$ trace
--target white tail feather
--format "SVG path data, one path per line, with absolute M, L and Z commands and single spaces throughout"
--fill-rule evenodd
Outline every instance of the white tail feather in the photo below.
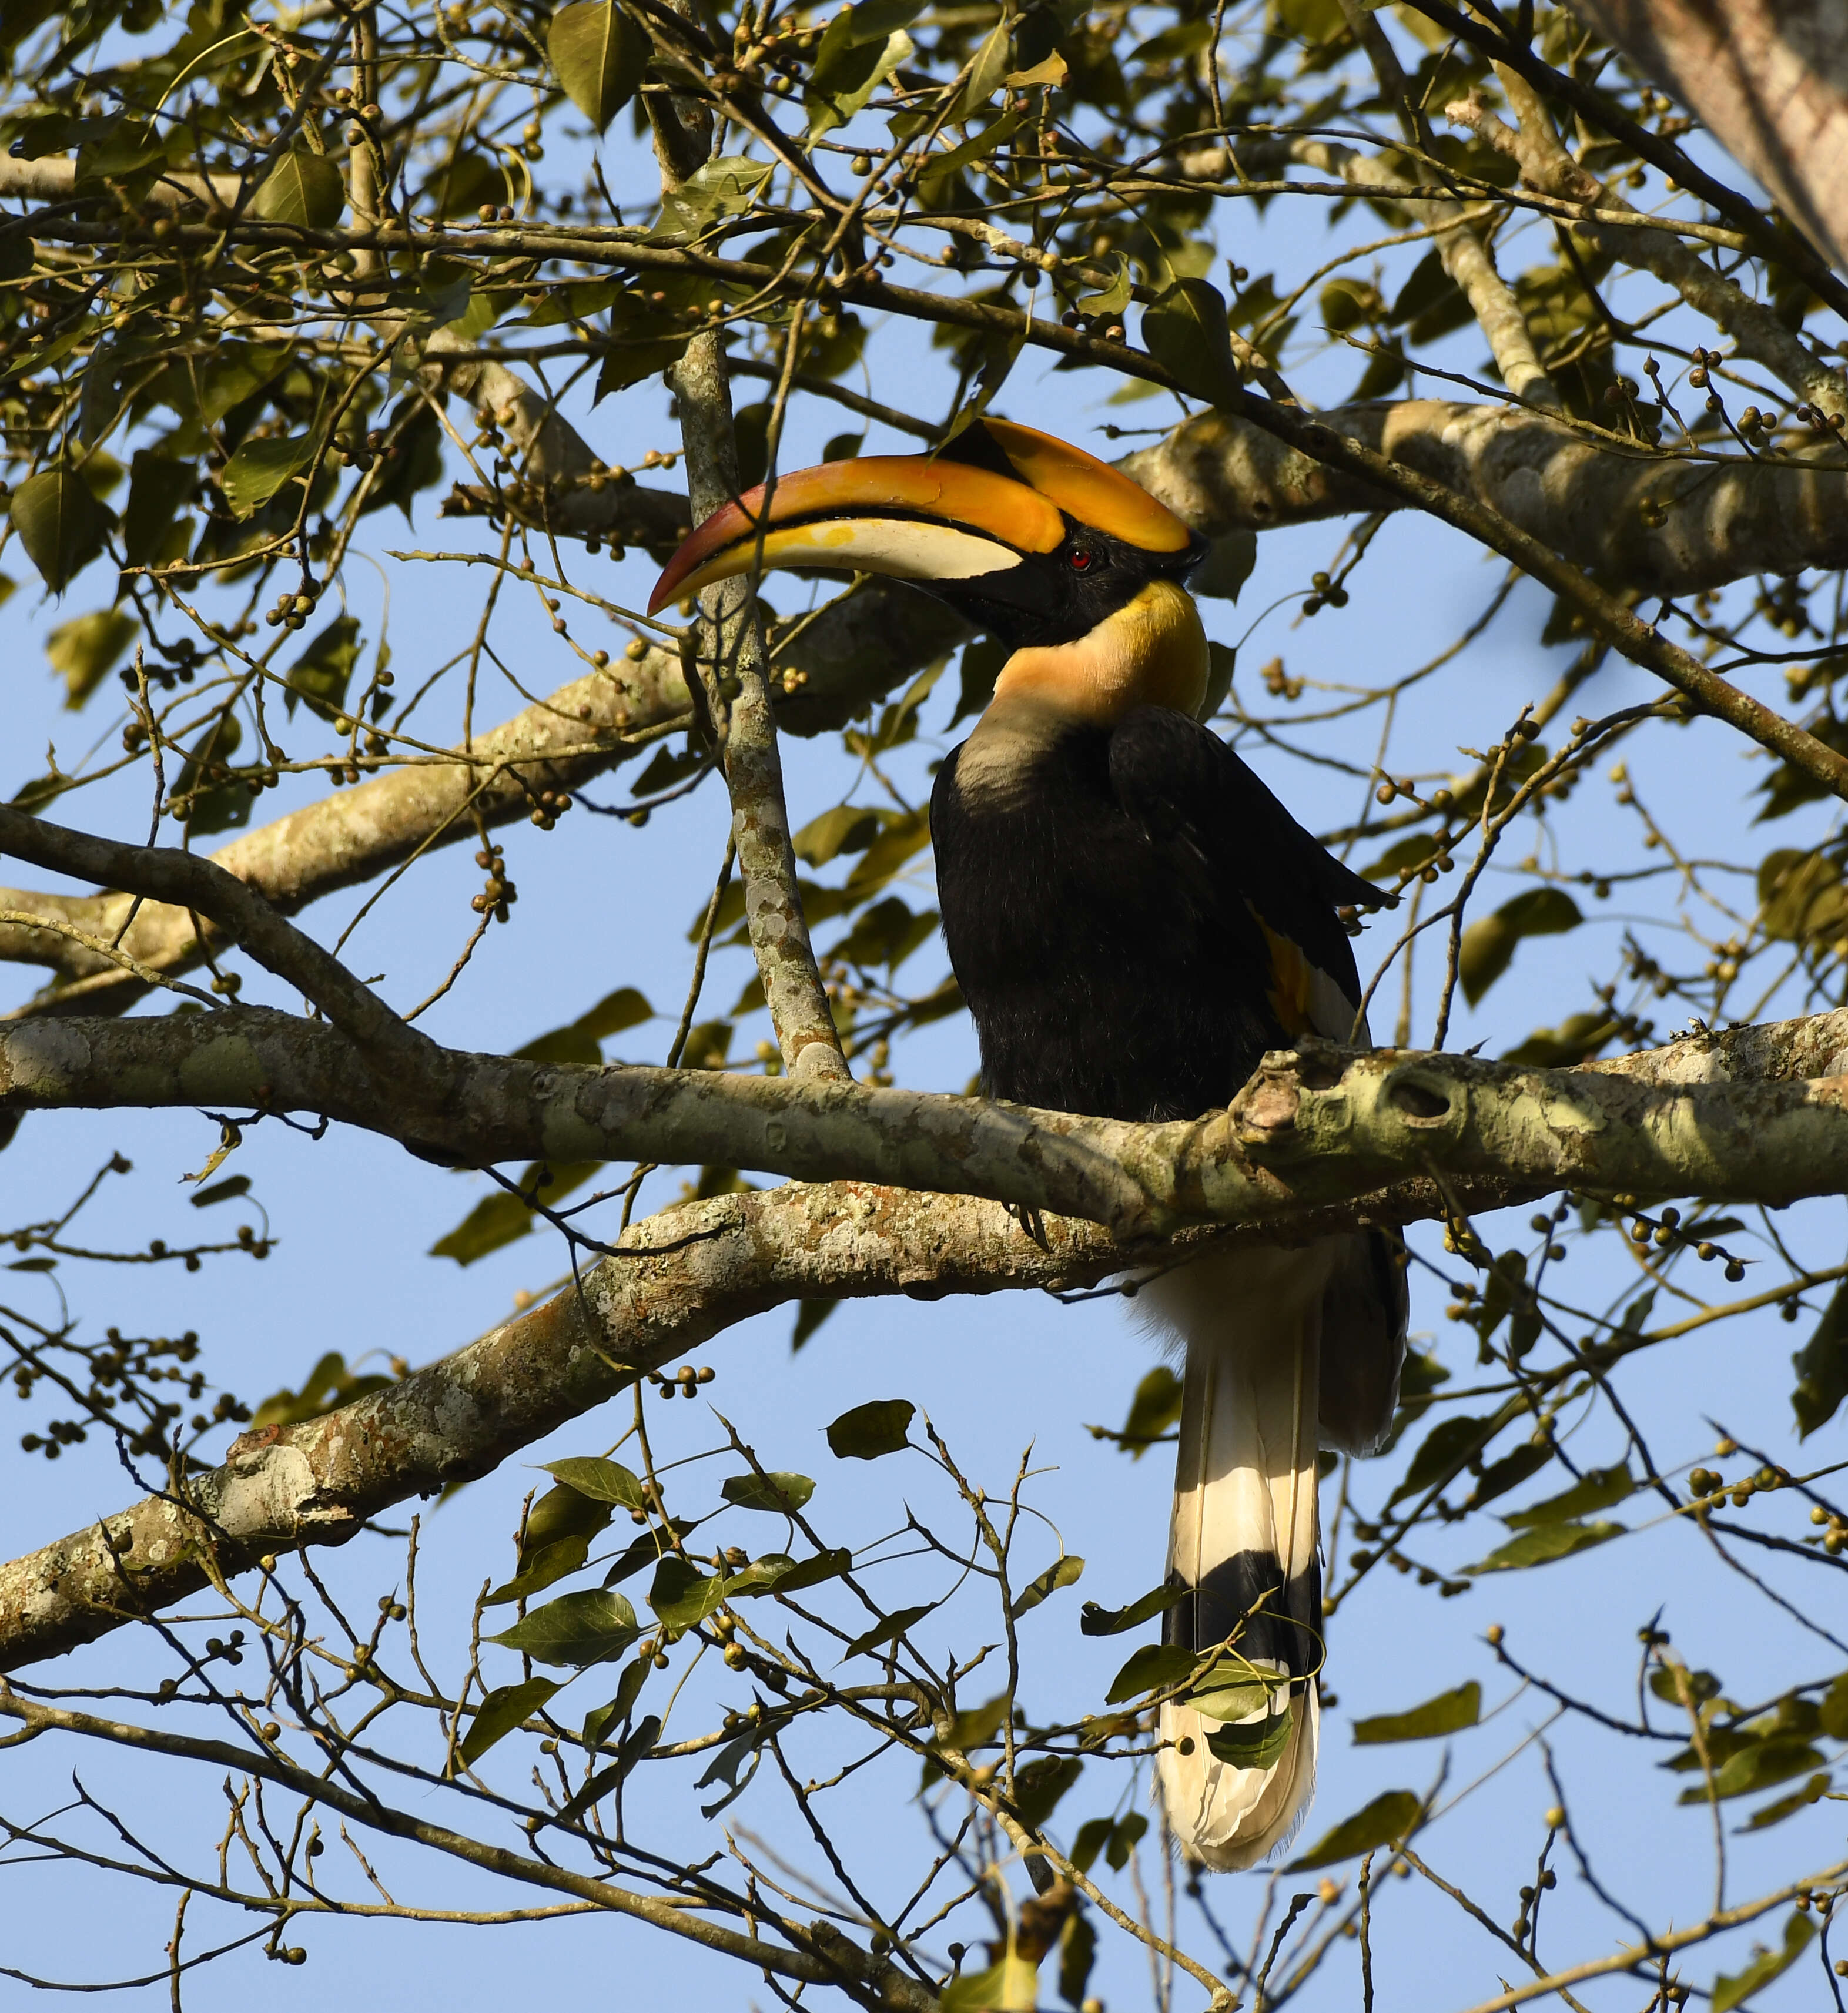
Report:
M 1321 1663 L 1320 1557 L 1317 1503 L 1317 1374 L 1321 1303 L 1335 1246 L 1241 1253 L 1207 1257 L 1149 1283 L 1138 1300 L 1153 1325 L 1185 1347 L 1185 1386 L 1168 1563 L 1169 1580 L 1200 1591 L 1171 1612 L 1169 1639 L 1202 1650 L 1231 1637 L 1234 1655 L 1281 1681 L 1238 1718 L 1221 1722 L 1173 1703 L 1162 1711 L 1159 1777 L 1169 1824 L 1189 1859 L 1224 1871 L 1252 1865 L 1292 1835 L 1314 1793 L 1320 1717 L 1315 1675 Z M 1267 1723 L 1276 1732 L 1256 1766 L 1248 1760 Z M 1288 1732 L 1275 1723 L 1287 1711 Z

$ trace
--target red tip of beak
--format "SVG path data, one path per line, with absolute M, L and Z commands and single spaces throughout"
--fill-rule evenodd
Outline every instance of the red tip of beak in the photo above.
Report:
M 688 537 L 663 570 L 651 593 L 647 611 L 652 617 L 677 597 L 681 584 L 717 552 L 754 530 L 763 508 L 765 487 L 760 484 L 745 494 L 738 502 L 725 503 Z

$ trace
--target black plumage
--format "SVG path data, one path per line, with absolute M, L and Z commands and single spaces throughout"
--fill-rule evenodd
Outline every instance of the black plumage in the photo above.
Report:
M 1351 946 L 1337 907 L 1380 900 L 1380 892 L 1327 854 L 1234 752 L 1204 726 L 1169 709 L 1142 706 L 1109 727 L 1073 721 L 1017 749 L 1021 788 L 965 790 L 958 779 L 967 743 L 944 762 L 932 796 L 932 827 L 945 943 L 980 1037 L 985 1082 L 992 1095 L 1046 1107 L 1141 1121 L 1190 1117 L 1228 1103 L 1266 1049 L 1285 1046 L 1309 1024 L 1288 1009 L 1296 988 L 1264 931 L 1294 946 L 1352 1003 L 1360 994 Z

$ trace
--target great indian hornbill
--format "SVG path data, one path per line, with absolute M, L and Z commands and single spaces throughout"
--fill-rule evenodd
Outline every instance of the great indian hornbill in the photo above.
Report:
M 941 765 L 931 813 L 945 939 L 978 1033 L 988 1093 L 1028 1104 L 1135 1121 L 1188 1119 L 1226 1107 L 1264 1053 L 1306 1033 L 1362 1042 L 1356 961 L 1338 908 L 1384 898 L 1321 849 L 1244 763 L 1197 718 L 1209 685 L 1208 643 L 1185 581 L 1206 548 L 1177 517 L 1108 465 L 1043 434 L 994 420 L 978 420 L 935 455 L 853 459 L 791 474 L 720 510 L 692 535 L 662 575 L 650 606 L 763 567 L 852 570 L 915 581 L 1011 649 L 977 728 Z M 1403 1275 L 1385 1238 L 1357 1233 L 1298 1247 L 1210 1255 L 1149 1281 L 1138 1300 L 1186 1358 L 1169 1562 L 1168 1640 L 1197 1650 L 1231 1646 L 1185 1703 L 1163 1707 L 1160 1774 L 1169 1822 L 1190 1858 L 1221 1868 L 1250 1865 L 1294 1830 L 1314 1789 L 1323 1635 L 1316 1496 L 1317 1445 L 1365 1451 L 1385 1433 L 1395 1406 L 1407 1313 Z

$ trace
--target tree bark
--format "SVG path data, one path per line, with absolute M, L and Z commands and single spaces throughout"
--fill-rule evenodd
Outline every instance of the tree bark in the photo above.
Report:
M 638 1225 L 577 1287 L 391 1386 L 317 1419 L 241 1436 L 222 1467 L 188 1482 L 184 1501 L 160 1494 L 0 1568 L 0 1671 L 62 1654 L 274 1553 L 344 1540 L 394 1503 L 488 1471 L 512 1453 L 739 1321 L 791 1300 L 1087 1286 L 1125 1268 L 1184 1258 L 1199 1233 L 1158 1250 L 1116 1242 L 1097 1225 L 1049 1215 L 1037 1242 L 992 1200 L 848 1182 L 725 1197 L 667 1210 Z M 1848 1173 L 1848 1121 L 1839 1093 L 1848 1060 L 1848 1010 L 1807 1020 L 1684 1038 L 1663 1049 L 1575 1071 L 1526 1072 L 1443 1057 L 1273 1057 L 1225 1121 L 1264 1160 L 1285 1168 L 1242 1227 L 1209 1241 L 1294 1242 L 1360 1224 L 1390 1224 L 1524 1201 L 1571 1180 L 1596 1188 L 1628 1179 L 1640 1192 L 1681 1193 L 1721 1166 L 1740 1166 L 1757 1200 L 1780 1154 L 1805 1153 L 1810 1174 L 1839 1183 Z M 74 1029 L 65 1023 L 0 1036 L 0 1085 L 20 1090 L 16 1048 L 64 1047 Z M 1396 1184 L 1330 1202 L 1335 1193 L 1397 1157 Z M 98 1023 L 105 1042 L 176 1023 Z M 827 1096 L 960 1104 L 849 1089 Z M 1781 1197 L 1803 1182 L 1789 1168 L 1768 1185 Z M 1020 1136 L 1029 1164 L 1047 1148 L 1028 1131 Z M 1411 1091 L 1417 1112 L 1395 1111 L 1395 1089 Z M 1113 1129 L 1185 1136 L 1208 1127 Z
M 1641 72 L 1674 94 L 1839 267 L 1848 267 L 1848 19 L 1837 0 L 1569 0 L 1574 11 L 1625 52 Z
M 1848 566 L 1848 472 L 1835 446 L 1757 460 L 1672 459 L 1639 443 L 1632 449 L 1538 413 L 1482 404 L 1414 399 L 1340 408 L 1318 416 L 1321 422 L 1394 462 L 1418 470 L 1460 496 L 1484 503 L 1599 579 L 1635 587 L 1644 597 L 1689 595 L 1753 574 Z M 1188 421 L 1160 445 L 1131 453 L 1118 465 L 1196 527 L 1213 537 L 1239 529 L 1256 530 L 1403 506 L 1374 485 L 1320 462 L 1236 415 L 1213 412 Z

